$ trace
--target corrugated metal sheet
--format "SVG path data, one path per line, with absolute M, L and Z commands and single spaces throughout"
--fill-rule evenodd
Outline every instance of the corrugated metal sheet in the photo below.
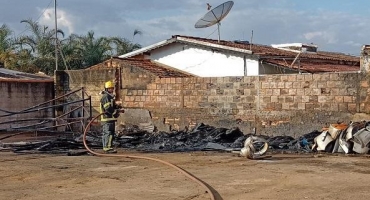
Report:
M 2 68 L 0 68 L 0 81 L 15 82 L 54 82 L 53 77 L 48 76 L 44 75 L 33 74 L 21 72 L 13 70 Z

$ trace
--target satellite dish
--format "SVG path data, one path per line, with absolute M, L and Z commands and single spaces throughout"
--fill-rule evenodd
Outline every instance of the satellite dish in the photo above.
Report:
M 211 10 L 207 13 L 200 19 L 196 22 L 195 27 L 196 28 L 204 28 L 209 27 L 215 24 L 219 25 L 218 26 L 218 41 L 220 41 L 220 22 L 229 12 L 234 4 L 234 2 L 232 1 L 228 1 L 224 3 Z

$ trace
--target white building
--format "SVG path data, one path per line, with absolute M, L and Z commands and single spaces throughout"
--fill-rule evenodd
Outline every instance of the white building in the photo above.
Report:
M 292 43 L 294 46 L 288 44 L 271 46 L 251 44 L 247 42 L 233 41 L 220 41 L 208 39 L 184 36 L 174 36 L 169 39 L 143 48 L 120 56 L 118 58 L 135 58 L 148 59 L 173 68 L 202 77 L 248 76 L 253 76 L 267 74 L 299 73 L 303 72 L 308 73 L 341 71 L 358 71 L 360 63 L 359 57 L 351 56 L 342 54 L 317 51 L 317 46 L 298 43 Z

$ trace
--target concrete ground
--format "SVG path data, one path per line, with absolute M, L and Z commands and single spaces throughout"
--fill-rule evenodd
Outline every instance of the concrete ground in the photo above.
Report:
M 124 158 L 90 156 L 91 155 L 75 156 L 54 155 L 46 154 L 17 154 L 10 152 L 0 152 L 0 199 L 37 200 L 63 199 L 74 200 L 119 200 L 123 199 L 132 200 L 150 199 L 155 200 L 168 200 L 177 199 L 190 200 L 211 199 L 204 189 L 174 169 L 160 163 L 145 160 Z M 268 160 L 250 160 L 231 153 L 209 152 L 179 153 L 141 153 L 129 152 L 119 149 L 119 154 L 147 156 L 171 162 L 186 170 L 211 186 L 217 192 L 216 199 L 230 200 L 261 199 L 285 199 L 289 200 L 304 199 L 336 199 L 353 199 L 360 200 L 370 199 L 370 159 L 366 156 L 324 155 L 306 154 L 302 155 L 282 154 L 274 155 Z

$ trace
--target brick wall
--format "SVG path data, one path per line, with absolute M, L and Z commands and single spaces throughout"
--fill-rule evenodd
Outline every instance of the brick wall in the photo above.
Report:
M 129 89 L 123 95 L 124 106 L 148 109 L 152 110 L 152 118 L 158 121 L 157 126 L 164 128 L 161 123 L 167 124 L 174 128 L 182 128 L 186 126 L 193 126 L 197 123 L 202 122 L 216 126 L 229 127 L 239 126 L 245 132 L 250 132 L 254 128 L 266 134 L 281 134 L 296 135 L 303 134 L 302 130 L 311 131 L 319 129 L 326 124 L 341 121 L 349 121 L 353 114 L 360 112 L 369 113 L 369 105 L 368 96 L 369 83 L 363 75 L 356 73 L 349 74 L 331 73 L 333 74 L 277 75 L 246 77 L 204 78 L 172 78 L 156 79 L 153 83 L 149 84 L 145 90 Z
M 349 122 L 355 113 L 370 113 L 370 101 L 368 97 L 370 89 L 367 75 L 356 73 L 297 74 L 287 75 L 272 75 L 249 77 L 197 78 L 157 78 L 147 72 L 135 69 L 122 67 L 118 70 L 123 78 L 119 93 L 119 98 L 125 107 L 132 108 L 150 110 L 154 125 L 160 130 L 179 129 L 190 128 L 201 122 L 219 127 L 240 127 L 244 133 L 249 133 L 256 127 L 258 133 L 272 135 L 289 135 L 296 136 L 320 129 L 326 124 L 341 121 Z M 87 91 L 93 95 L 93 104 L 97 109 L 99 96 L 95 94 L 102 89 L 104 81 L 111 80 L 116 76 L 111 69 L 100 70 L 68 71 L 70 77 L 83 76 L 69 85 L 71 87 L 86 87 Z
M 15 112 L 23 110 L 30 107 L 53 99 L 54 89 L 54 82 L 25 82 L 17 81 L 19 82 L 9 81 L 0 81 L 0 109 L 8 111 Z M 10 116 L 0 117 L 0 122 L 7 122 L 13 120 L 18 120 L 28 118 L 43 118 L 52 117 L 52 109 L 21 114 L 10 115 Z M 11 126 L 14 127 L 18 127 L 36 123 L 36 121 L 30 121 L 26 122 L 23 122 L 0 124 L 0 129 L 7 129 Z M 5 115 L 8 113 L 0 110 L 0 115 Z

